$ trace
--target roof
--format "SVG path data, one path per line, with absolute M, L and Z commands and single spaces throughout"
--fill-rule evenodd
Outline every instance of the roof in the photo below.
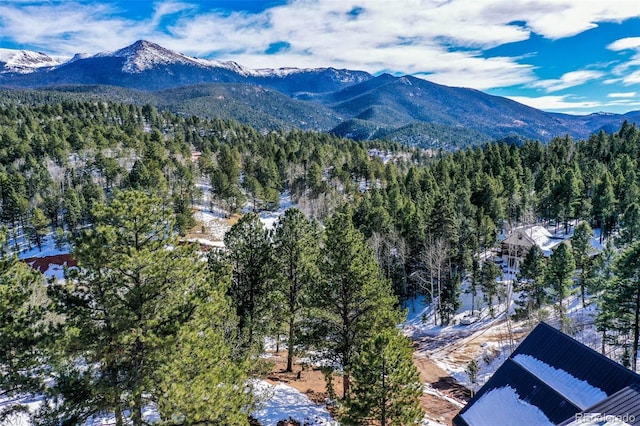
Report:
M 547 229 L 542 226 L 529 226 L 514 229 L 512 233 L 503 241 L 503 244 L 524 245 L 528 247 L 535 245 L 539 247 L 543 251 L 545 255 L 549 256 L 553 248 L 560 244 L 564 240 L 554 237 Z
M 512 420 L 533 413 L 537 408 L 549 424 L 557 424 L 574 420 L 576 414 L 585 412 L 613 398 L 611 404 L 603 407 L 614 407 L 623 397 L 613 397 L 627 387 L 632 390 L 622 394 L 628 396 L 640 388 L 640 376 L 545 323 L 540 323 L 525 339 L 460 413 L 454 419 L 454 425 L 463 426 L 473 426 L 484 423 L 478 420 L 478 413 L 486 412 L 486 406 L 492 404 L 492 395 L 507 389 L 514 390 L 518 403 L 503 404 L 501 410 L 509 412 Z M 503 396 L 503 401 L 509 400 Z M 498 426 L 496 422 L 489 423 Z
M 602 401 L 594 405 L 562 423 L 561 426 L 570 426 L 594 424 L 601 424 L 603 418 L 608 418 L 612 417 L 624 423 L 617 424 L 640 425 L 640 385 L 633 384 L 624 388 Z M 588 423 L 588 419 L 595 420 L 591 423 Z

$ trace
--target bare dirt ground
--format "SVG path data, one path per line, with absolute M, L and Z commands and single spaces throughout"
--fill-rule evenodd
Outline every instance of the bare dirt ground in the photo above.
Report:
M 421 399 L 421 404 L 430 419 L 443 424 L 451 425 L 454 417 L 460 411 L 461 407 L 471 396 L 469 390 L 458 384 L 448 373 L 427 357 L 418 353 L 414 353 L 414 362 L 420 374 L 420 380 L 429 385 L 433 390 L 433 392 L 426 392 Z M 451 400 L 458 401 L 455 403 Z
M 283 383 L 294 388 L 307 395 L 313 401 L 318 404 L 325 404 L 328 397 L 326 382 L 323 372 L 318 368 L 308 366 L 304 367 L 300 364 L 294 362 L 293 372 L 285 372 L 287 359 L 287 354 L 284 350 L 278 353 L 273 353 L 269 361 L 274 363 L 271 374 L 266 377 L 266 380 L 273 384 Z M 342 377 L 334 374 L 333 385 L 336 392 L 340 392 L 342 388 Z
M 433 361 L 420 354 L 414 354 L 414 363 L 419 371 L 421 381 L 431 386 L 433 392 L 425 393 L 421 399 L 421 404 L 430 419 L 444 424 L 451 425 L 452 420 L 459 411 L 461 407 L 470 397 L 470 391 L 459 384 Z M 326 404 L 328 397 L 324 375 L 319 369 L 311 367 L 302 368 L 300 364 L 294 364 L 293 373 L 285 373 L 287 355 L 285 351 L 277 353 L 272 353 L 268 361 L 273 362 L 273 367 L 266 380 L 273 384 L 284 383 L 307 395 L 311 400 L 318 404 Z M 338 395 L 342 388 L 342 378 L 336 374 L 333 381 L 334 387 Z
M 471 391 L 456 381 L 444 368 L 450 371 L 463 371 L 471 360 L 475 360 L 480 363 L 484 363 L 483 358 L 495 356 L 499 353 L 498 347 L 509 347 L 513 349 L 526 333 L 525 329 L 513 327 L 505 321 L 497 321 L 478 328 L 470 328 L 457 327 L 453 330 L 431 336 L 425 335 L 418 338 L 413 342 L 416 347 L 414 355 L 414 361 L 420 372 L 421 380 L 430 385 L 432 389 L 428 390 L 423 398 L 423 406 L 429 417 L 441 423 L 450 425 L 453 418 L 471 397 Z
M 233 214 L 227 218 L 216 218 L 214 219 L 210 218 L 205 221 L 207 222 L 200 221 L 196 221 L 196 225 L 192 228 L 189 231 L 185 237 L 185 239 L 201 239 L 213 241 L 221 241 L 224 236 L 224 232 L 229 229 L 240 219 L 241 215 L 239 214 Z

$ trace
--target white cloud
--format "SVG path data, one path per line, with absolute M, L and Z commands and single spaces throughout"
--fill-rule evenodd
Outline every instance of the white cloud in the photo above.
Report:
M 154 9 L 154 13 L 151 19 L 150 27 L 154 27 L 160 24 L 163 18 L 182 12 L 191 10 L 192 11 L 196 9 L 196 6 L 192 4 L 182 2 L 167 1 L 160 3 L 156 3 Z
M 601 101 L 581 99 L 575 98 L 570 95 L 552 95 L 548 96 L 535 97 L 517 96 L 507 96 L 508 98 L 520 103 L 542 110 L 551 111 L 558 111 L 570 114 L 586 114 L 598 110 L 614 110 L 622 112 L 631 110 L 640 107 L 640 100 L 630 99 L 615 99 L 608 101 Z
M 558 79 L 552 79 L 536 81 L 531 84 L 532 87 L 537 87 L 546 89 L 547 92 L 554 92 L 573 87 L 582 85 L 592 80 L 598 79 L 606 75 L 602 71 L 585 70 L 581 70 L 579 71 L 574 71 L 566 73 Z
M 0 2 L 0 30 L 4 38 L 43 49 L 57 49 L 48 53 L 71 55 L 78 52 L 94 52 L 117 49 L 138 39 L 149 39 L 169 48 L 191 55 L 233 60 L 252 68 L 291 66 L 306 67 L 334 66 L 377 72 L 388 70 L 393 72 L 422 75 L 433 81 L 444 84 L 485 89 L 531 83 L 536 80 L 534 69 L 523 57 L 484 57 L 484 51 L 493 47 L 529 39 L 532 32 L 554 39 L 575 35 L 605 21 L 615 22 L 640 15 L 637 0 L 609 0 L 605 2 L 594 0 L 423 0 L 372 1 L 336 0 L 294 0 L 256 14 L 237 12 L 223 14 L 216 10 L 203 12 L 197 2 L 185 0 L 162 0 L 156 3 L 150 16 L 141 21 L 128 18 L 112 3 L 82 3 L 70 0 L 35 3 Z M 549 92 L 578 85 L 601 76 L 594 71 L 577 71 L 558 78 L 537 83 Z M 291 47 L 274 55 L 263 54 L 272 43 L 287 42 Z M 613 48 L 632 44 L 632 39 L 612 43 Z M 362 11 L 356 18 L 348 12 L 360 6 Z
M 537 3 L 547 8 L 537 14 L 534 10 L 532 17 L 523 19 L 533 31 L 550 39 L 556 39 L 573 36 L 590 29 L 597 27 L 599 22 L 620 22 L 626 19 L 640 16 L 640 9 L 636 0 L 610 0 L 606 1 L 592 0 L 562 0 L 558 1 L 545 1 Z M 527 1 L 515 0 L 515 8 L 518 4 L 527 5 L 524 10 L 529 11 L 536 8 L 536 3 Z M 556 5 L 558 9 L 554 10 L 550 6 L 552 4 Z
M 148 32 L 149 28 L 142 22 L 135 28 L 129 20 L 114 16 L 115 11 L 113 7 L 105 4 L 84 4 L 72 2 L 60 2 L 37 6 L 30 3 L 17 7 L 11 3 L 0 5 L 0 30 L 5 38 L 9 38 L 21 44 L 27 44 L 54 54 L 63 55 L 69 55 L 80 52 L 94 52 L 122 47 L 123 40 L 134 41 L 137 34 Z
M 620 92 L 618 93 L 610 93 L 606 96 L 609 98 L 633 98 L 637 97 L 637 92 Z
M 508 98 L 520 103 L 539 109 L 544 110 L 590 109 L 603 106 L 602 102 L 581 100 L 575 101 L 568 100 L 570 96 L 566 95 L 557 96 L 553 95 L 551 96 L 532 97 L 518 96 L 507 96 Z
M 633 50 L 640 50 L 640 37 L 630 37 L 626 38 L 620 39 L 608 44 L 607 48 L 614 51 L 619 51 L 632 49 Z
M 626 86 L 631 85 L 640 84 L 640 69 L 625 75 L 622 79 L 623 84 L 628 85 Z

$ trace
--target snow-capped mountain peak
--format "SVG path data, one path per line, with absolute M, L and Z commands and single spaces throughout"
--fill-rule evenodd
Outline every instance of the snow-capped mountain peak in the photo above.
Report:
M 40 68 L 53 67 L 62 64 L 64 62 L 59 59 L 53 58 L 41 52 L 30 51 L 26 50 L 17 50 L 0 48 L 0 65 L 4 65 L 0 72 L 5 73 L 11 73 L 26 74 L 31 73 Z
M 99 53 L 94 57 L 116 57 L 125 59 L 122 71 L 129 73 L 138 73 L 158 65 L 181 64 L 202 66 L 203 64 L 198 60 L 162 47 L 154 43 L 144 40 L 139 40 L 131 45 L 115 51 Z

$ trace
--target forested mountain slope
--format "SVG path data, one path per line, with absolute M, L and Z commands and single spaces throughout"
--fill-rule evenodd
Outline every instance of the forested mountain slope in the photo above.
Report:
M 598 327 L 609 346 L 626 348 L 628 362 L 635 363 L 639 331 L 632 321 L 638 306 L 624 302 L 637 288 L 637 261 L 640 250 L 640 181 L 636 171 L 640 157 L 640 129 L 626 122 L 614 133 L 597 132 L 582 141 L 560 136 L 548 142 L 494 143 L 432 156 L 433 151 L 386 142 L 358 142 L 316 132 L 288 131 L 261 132 L 237 122 L 173 114 L 150 105 L 71 100 L 52 102 L 58 94 L 38 92 L 26 100 L 13 91 L 0 108 L 0 219 L 7 230 L 6 253 L 20 249 L 18 235 L 27 235 L 26 244 L 35 247 L 51 237 L 71 243 L 81 268 L 69 276 L 69 284 L 51 283 L 49 292 L 11 258 L 2 258 L 2 283 L 12 303 L 0 306 L 0 326 L 9 346 L 0 352 L 0 364 L 21 367 L 0 379 L 3 388 L 13 392 L 44 392 L 51 401 L 39 415 L 40 422 L 69 420 L 77 423 L 104 412 L 141 422 L 146 402 L 155 403 L 162 419 L 190 414 L 229 424 L 246 424 L 246 406 L 252 404 L 240 383 L 259 374 L 259 355 L 264 338 L 286 331 L 289 340 L 342 366 L 349 376 L 338 393 L 344 408 L 340 415 L 357 418 L 360 407 L 380 401 L 366 392 L 385 388 L 374 377 L 391 377 L 398 383 L 413 383 L 396 397 L 405 418 L 417 419 L 422 415 L 415 404 L 421 390 L 411 363 L 411 349 L 394 326 L 402 319 L 397 306 L 418 293 L 432 303 L 440 325 L 450 324 L 459 308 L 461 287 L 486 295 L 477 304 L 490 313 L 503 295 L 495 278 L 500 270 L 482 254 L 496 246 L 499 229 L 534 223 L 556 223 L 558 229 L 576 225 L 572 246 L 564 245 L 547 260 L 533 252 L 530 271 L 516 277 L 513 283 L 519 297 L 517 315 L 525 317 L 553 307 L 563 319 L 567 294 L 582 291 L 599 305 Z M 197 182 L 213 195 L 212 206 L 237 220 L 224 238 L 225 252 L 211 252 L 205 264 L 193 246 L 178 244 L 178 237 L 194 227 L 192 206 L 199 193 Z M 300 206 L 283 215 L 270 232 L 252 210 L 275 209 L 284 190 Z M 588 256 L 587 245 L 578 243 L 578 228 L 588 239 L 590 228 L 598 228 L 609 248 L 599 259 Z M 55 304 L 29 314 L 30 286 L 38 286 L 43 299 Z M 372 376 L 357 365 L 384 366 L 386 358 L 402 360 L 393 371 Z M 215 395 L 230 405 L 201 404 L 189 396 Z M 44 387 L 52 368 L 61 379 L 52 387 Z M 14 305 L 22 307 L 20 321 L 10 321 Z M 203 368 L 189 368 L 196 352 Z M 216 393 L 226 384 L 235 384 L 223 395 Z M 53 318 L 52 329 L 41 327 Z
M 405 143 L 419 143 L 426 147 L 452 149 L 504 138 L 548 141 L 553 137 L 567 134 L 574 138 L 585 138 L 601 129 L 612 131 L 620 126 L 625 119 L 633 122 L 638 119 L 637 111 L 624 116 L 616 114 L 593 114 L 586 117 L 549 113 L 520 104 L 511 100 L 470 89 L 444 86 L 410 76 L 372 75 L 365 72 L 334 68 L 300 69 L 290 68 L 250 70 L 237 63 L 206 60 L 190 57 L 143 40 L 116 51 L 78 55 L 66 62 L 58 63 L 37 52 L 5 52 L 0 60 L 0 86 L 10 88 L 52 89 L 77 93 L 86 90 L 77 86 L 90 86 L 90 91 L 112 101 L 134 101 L 143 98 L 157 106 L 173 112 L 234 119 L 262 130 L 299 128 L 307 130 L 330 131 L 336 135 L 368 140 L 381 137 Z M 16 65 L 17 58 L 40 58 L 36 64 Z M 445 133 L 455 137 L 444 138 Z

